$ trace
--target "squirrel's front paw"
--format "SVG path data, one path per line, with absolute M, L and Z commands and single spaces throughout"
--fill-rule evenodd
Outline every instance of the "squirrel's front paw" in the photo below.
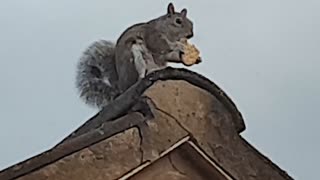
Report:
M 178 41 L 177 44 L 177 49 L 183 53 L 185 52 L 186 44 L 185 46 L 184 42 L 182 42 Z
M 183 41 L 178 41 L 175 43 L 175 47 L 174 51 L 178 52 L 180 56 L 180 59 L 184 53 L 185 55 L 186 46 Z

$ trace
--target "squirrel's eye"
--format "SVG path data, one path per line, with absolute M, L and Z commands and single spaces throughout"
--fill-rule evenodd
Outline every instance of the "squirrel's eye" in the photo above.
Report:
M 179 18 L 177 18 L 176 21 L 177 24 L 182 24 L 182 20 Z

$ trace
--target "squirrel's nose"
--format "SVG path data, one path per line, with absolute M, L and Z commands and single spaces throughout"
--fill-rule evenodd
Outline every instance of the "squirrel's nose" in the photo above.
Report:
M 193 37 L 194 36 L 193 32 L 189 32 L 191 33 L 187 35 L 186 38 L 189 39 Z

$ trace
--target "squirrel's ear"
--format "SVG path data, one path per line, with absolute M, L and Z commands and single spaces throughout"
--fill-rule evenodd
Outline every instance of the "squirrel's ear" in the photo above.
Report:
M 183 17 L 186 17 L 187 15 L 187 9 L 185 8 L 180 11 L 182 12 L 180 12 Z
M 170 14 L 174 14 L 175 10 L 174 7 L 175 6 L 171 3 L 170 2 L 167 8 L 167 13 Z

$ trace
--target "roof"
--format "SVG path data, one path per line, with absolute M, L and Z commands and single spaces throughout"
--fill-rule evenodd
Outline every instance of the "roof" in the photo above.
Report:
M 47 151 L 1 171 L 0 180 L 15 179 L 81 179 L 136 179 L 140 176 L 150 177 L 157 172 L 151 168 L 167 163 L 171 164 L 174 168 L 166 170 L 168 177 L 174 175 L 193 177 L 200 176 L 206 179 L 203 174 L 210 173 L 220 179 L 292 179 L 289 175 L 252 146 L 239 134 L 245 130 L 243 117 L 229 97 L 214 83 L 197 73 L 184 69 L 167 68 L 149 75 L 109 106 L 97 114 L 59 144 Z M 150 97 L 153 103 L 152 107 L 155 119 L 146 119 L 138 113 L 126 113 L 141 95 Z M 166 171 L 162 168 L 153 168 L 162 171 Z M 176 157 L 176 161 L 172 161 L 172 157 Z M 196 166 L 201 166 L 202 171 Z M 188 163 L 188 166 L 181 166 Z

